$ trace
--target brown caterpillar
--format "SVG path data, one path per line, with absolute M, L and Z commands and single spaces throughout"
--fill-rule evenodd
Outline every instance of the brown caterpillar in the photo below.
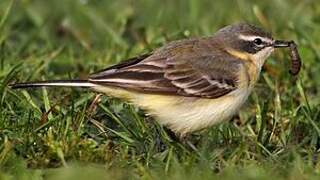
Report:
M 294 41 L 290 41 L 292 42 L 289 42 L 290 53 L 291 61 L 291 67 L 289 72 L 293 75 L 297 75 L 299 72 L 301 68 L 302 62 L 301 64 L 301 59 L 297 49 L 297 46 Z

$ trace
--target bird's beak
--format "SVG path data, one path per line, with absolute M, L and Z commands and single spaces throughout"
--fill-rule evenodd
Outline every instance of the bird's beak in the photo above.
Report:
M 292 41 L 279 40 L 275 40 L 272 45 L 274 48 L 282 48 L 289 47 L 292 42 Z

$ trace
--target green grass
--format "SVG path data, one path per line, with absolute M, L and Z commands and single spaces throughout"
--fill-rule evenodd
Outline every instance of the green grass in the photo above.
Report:
M 320 161 L 319 157 L 320 137 L 320 7 L 319 1 L 283 0 L 258 1 L 230 0 L 219 1 L 205 0 L 152 1 L 144 0 L 66 0 L 62 1 L 50 0 L 1 0 L 0 6 L 0 179 L 85 179 L 97 177 L 99 179 L 173 179 L 210 179 L 214 178 L 237 179 L 320 179 Z M 287 51 L 278 51 L 268 60 L 254 91 L 236 119 L 197 133 L 192 138 L 198 150 L 194 150 L 169 138 L 165 131 L 150 118 L 145 116 L 142 110 L 117 99 L 102 97 L 98 104 L 93 103 L 97 94 L 85 90 L 62 88 L 17 91 L 9 88 L 7 84 L 17 81 L 21 82 L 30 80 L 61 79 L 84 77 L 93 72 L 139 54 L 148 52 L 170 41 L 181 38 L 211 35 L 219 28 L 225 25 L 244 21 L 251 22 L 271 31 L 276 38 L 296 40 L 303 62 L 303 69 L 296 80 L 288 74 L 289 56 Z

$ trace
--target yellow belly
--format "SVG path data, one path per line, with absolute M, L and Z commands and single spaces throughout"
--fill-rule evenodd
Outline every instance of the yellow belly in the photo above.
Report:
M 144 94 L 135 92 L 133 92 L 118 88 L 97 86 L 92 89 L 112 96 L 126 99 L 139 107 L 147 111 L 147 113 L 153 116 L 161 124 L 169 128 L 178 134 L 182 135 L 211 126 L 214 124 L 230 119 L 237 111 L 245 101 L 249 95 L 249 91 L 246 89 L 239 89 L 225 96 L 215 99 L 211 99 L 188 97 L 183 97 L 163 95 Z

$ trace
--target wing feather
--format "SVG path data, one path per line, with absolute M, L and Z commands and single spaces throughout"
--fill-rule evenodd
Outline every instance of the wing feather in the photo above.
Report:
M 191 42 L 184 48 L 183 44 L 177 45 L 170 45 L 167 47 L 162 48 L 155 52 L 154 54 L 131 59 L 131 62 L 126 62 L 106 69 L 90 76 L 88 81 L 101 85 L 112 86 L 130 89 L 147 93 L 158 93 L 172 95 L 176 95 L 209 98 L 217 98 L 231 92 L 236 89 L 237 83 L 237 69 L 240 61 L 221 52 L 215 52 L 209 51 L 205 53 L 195 51 L 195 49 L 201 49 L 201 43 Z M 174 53 L 179 52 L 177 48 L 183 48 L 183 53 Z M 222 54 L 221 56 L 217 56 L 217 54 Z

